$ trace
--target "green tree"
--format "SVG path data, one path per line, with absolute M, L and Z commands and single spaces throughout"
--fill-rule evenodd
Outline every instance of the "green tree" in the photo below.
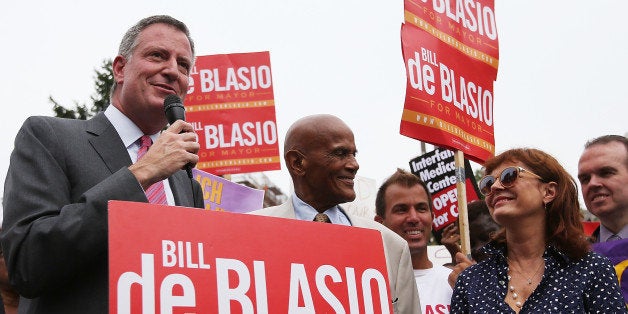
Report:
M 482 168 L 476 168 L 474 171 L 474 175 L 477 185 L 480 182 L 484 175 L 484 169 Z M 478 193 L 479 195 L 480 200 L 484 200 L 486 198 L 480 193 Z
M 100 68 L 101 69 L 95 69 L 95 81 L 94 85 L 95 89 L 95 94 L 91 96 L 92 105 L 88 108 L 86 104 L 81 104 L 74 100 L 74 109 L 69 109 L 60 104 L 50 95 L 49 100 L 53 105 L 53 111 L 56 117 L 75 119 L 81 119 L 85 120 L 93 116 L 99 112 L 105 110 L 110 101 L 110 91 L 113 83 L 112 60 L 110 59 L 104 59 Z
M 478 184 L 483 177 L 484 175 L 484 172 L 482 168 L 479 168 L 474 170 L 474 176 L 477 183 L 478 181 Z

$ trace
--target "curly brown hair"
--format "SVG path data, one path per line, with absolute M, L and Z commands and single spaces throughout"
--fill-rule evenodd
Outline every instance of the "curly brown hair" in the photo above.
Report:
M 531 148 L 517 148 L 508 150 L 486 161 L 484 165 L 486 173 L 490 173 L 500 165 L 506 162 L 520 162 L 526 165 L 527 169 L 540 176 L 544 182 L 555 182 L 557 186 L 556 198 L 546 206 L 546 221 L 545 232 L 547 244 L 551 244 L 571 258 L 579 259 L 585 256 L 590 250 L 590 245 L 583 230 L 582 219 L 578 197 L 578 189 L 575 181 L 554 157 L 540 150 Z M 502 228 L 494 237 L 494 242 L 505 243 L 505 229 Z

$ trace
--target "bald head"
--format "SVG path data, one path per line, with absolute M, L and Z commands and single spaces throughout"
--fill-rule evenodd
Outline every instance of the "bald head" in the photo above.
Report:
M 291 150 L 298 150 L 305 153 L 310 148 L 312 148 L 313 140 L 317 143 L 322 140 L 324 141 L 326 137 L 340 130 L 350 133 L 353 138 L 353 134 L 349 127 L 340 119 L 334 115 L 326 114 L 318 114 L 316 115 L 312 115 L 301 118 L 291 125 L 287 132 L 284 144 L 284 152 L 286 153 Z
M 338 204 L 351 201 L 356 197 L 353 189 L 354 181 L 359 166 L 355 158 L 357 152 L 352 131 L 342 120 L 332 115 L 321 114 L 304 117 L 298 120 L 291 126 L 287 132 L 284 144 L 284 159 L 289 172 L 293 180 L 295 192 L 299 198 L 318 210 L 323 211 Z

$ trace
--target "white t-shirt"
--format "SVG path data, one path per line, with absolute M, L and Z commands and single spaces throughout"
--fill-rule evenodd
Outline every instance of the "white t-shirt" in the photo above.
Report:
M 450 304 L 453 291 L 448 282 L 448 277 L 452 270 L 446 267 L 439 265 L 435 265 L 429 269 L 414 269 L 414 273 L 418 291 L 423 314 L 446 314 L 450 313 Z

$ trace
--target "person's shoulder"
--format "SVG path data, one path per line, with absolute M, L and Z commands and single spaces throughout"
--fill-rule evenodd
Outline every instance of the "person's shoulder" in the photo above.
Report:
M 18 137 L 24 136 L 29 137 L 44 138 L 48 138 L 52 139 L 65 136 L 66 130 L 72 130 L 76 129 L 71 125 L 76 125 L 76 122 L 70 122 L 71 119 L 67 119 L 47 116 L 29 116 L 24 122 L 21 127 Z
M 53 124 L 59 123 L 63 120 L 70 120 L 56 117 L 46 116 L 30 116 L 24 121 L 23 126 L 23 128 L 31 128 L 44 124 L 50 124 L 55 125 Z
M 454 270 L 439 264 L 433 263 L 433 265 L 431 268 L 423 269 L 414 269 L 416 278 L 417 273 L 421 274 L 425 278 L 429 278 L 430 281 L 447 283 L 448 278 L 451 273 Z
M 595 265 L 606 265 L 604 264 L 612 265 L 610 259 L 607 257 L 597 252 L 593 251 L 590 251 L 581 259 L 577 261 L 582 264 Z
M 283 204 L 264 208 L 248 212 L 247 214 L 263 216 L 280 217 L 281 217 L 285 216 L 285 212 L 287 207 L 286 203 Z
M 374 229 L 387 232 L 389 231 L 392 232 L 392 231 L 382 224 L 378 222 L 377 222 L 373 219 L 368 219 L 364 217 L 348 214 L 347 215 L 351 221 L 352 225 L 356 227 L 368 228 L 369 229 Z
M 497 260 L 494 260 L 491 256 L 481 261 L 473 264 L 468 267 L 461 272 L 460 277 L 468 278 L 472 280 L 477 277 L 478 278 L 483 278 L 495 276 L 498 268 L 501 267 L 497 264 Z
M 23 124 L 22 129 L 26 129 L 35 131 L 40 130 L 40 131 L 49 132 L 50 129 L 59 130 L 68 129 L 72 129 L 78 127 L 83 127 L 87 122 L 87 120 L 75 119 L 64 118 L 47 116 L 30 116 L 25 120 Z
M 431 277 L 433 278 L 432 282 L 433 282 L 435 286 L 444 287 L 448 288 L 447 291 L 452 291 L 452 287 L 448 284 L 448 279 L 450 275 L 453 271 L 454 270 L 450 268 L 439 264 L 434 264 L 434 265 L 430 270 L 432 274 Z
M 436 272 L 444 274 L 446 274 L 447 276 L 454 270 L 450 268 L 439 264 L 435 264 L 433 267 L 433 270 Z
M 45 122 L 45 123 L 56 124 L 79 124 L 84 123 L 89 120 L 77 119 L 67 118 L 48 116 L 41 116 L 35 115 L 37 116 L 30 116 L 25 120 L 24 124 L 33 124 Z
M 399 235 L 382 224 L 377 222 L 373 219 L 368 219 L 364 217 L 352 215 L 348 214 L 353 226 L 358 227 L 377 230 L 381 233 L 384 240 L 385 241 L 398 243 L 403 246 L 407 246 L 407 242 Z
M 247 214 L 256 215 L 267 216 L 271 215 L 276 212 L 276 207 L 278 206 L 271 206 L 273 207 L 268 207 L 260 209 L 247 212 Z

